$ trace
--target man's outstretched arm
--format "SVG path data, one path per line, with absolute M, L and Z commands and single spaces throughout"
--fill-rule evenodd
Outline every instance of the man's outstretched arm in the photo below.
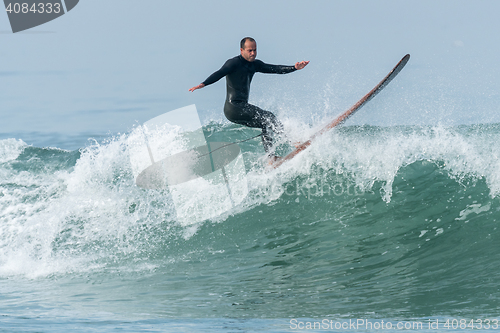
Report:
M 263 62 L 259 60 L 256 60 L 257 67 L 257 71 L 262 73 L 275 74 L 285 74 L 293 72 L 297 70 L 300 70 L 304 68 L 309 62 L 310 61 L 305 61 L 297 62 L 294 66 L 274 65 L 268 64 Z
M 229 59 L 220 69 L 212 74 L 202 83 L 196 86 L 189 89 L 190 93 L 191 92 L 195 90 L 200 89 L 208 85 L 212 84 L 216 82 L 225 76 L 230 72 L 231 72 L 235 65 L 237 65 L 237 61 L 236 58 L 232 58 L 234 59 Z

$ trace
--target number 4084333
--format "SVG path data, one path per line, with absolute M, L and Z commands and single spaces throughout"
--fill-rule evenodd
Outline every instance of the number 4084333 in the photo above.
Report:
M 57 14 L 61 12 L 62 8 L 60 3 L 51 3 L 49 2 L 45 3 L 39 2 L 41 3 L 33 3 L 30 7 L 30 4 L 26 3 L 9 3 L 6 8 L 6 11 L 10 14 L 12 13 L 19 14 L 21 13 L 26 14 L 30 13 L 35 14 L 45 14 L 43 13 L 49 14 L 53 13 Z

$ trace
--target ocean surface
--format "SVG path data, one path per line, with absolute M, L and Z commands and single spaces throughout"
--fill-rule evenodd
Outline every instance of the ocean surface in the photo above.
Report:
M 31 135 L 44 145 L 27 144 L 23 133 L 0 141 L 0 332 L 272 332 L 323 331 L 498 331 L 500 311 L 500 229 L 500 123 L 451 127 L 435 126 L 344 126 L 321 136 L 313 145 L 277 170 L 267 171 L 259 138 L 240 144 L 245 164 L 248 194 L 242 203 L 227 212 L 201 222 L 178 221 L 169 190 L 146 190 L 136 186 L 130 160 L 128 141 L 133 132 L 97 137 L 80 137 L 74 142 L 88 142 L 73 150 L 57 148 L 66 138 Z M 258 131 L 231 124 L 212 122 L 204 126 L 206 140 L 235 142 L 257 135 Z M 290 141 L 303 141 L 318 128 L 289 121 L 284 122 Z M 196 202 L 209 210 L 213 201 Z M 282 154 L 291 149 L 286 143 L 281 143 Z

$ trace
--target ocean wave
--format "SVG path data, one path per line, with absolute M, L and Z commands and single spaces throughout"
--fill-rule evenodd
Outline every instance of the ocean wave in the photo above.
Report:
M 163 260 L 181 260 L 190 250 L 182 245 L 200 237 L 200 232 L 209 226 L 232 225 L 243 223 L 262 225 L 265 220 L 273 229 L 284 220 L 311 225 L 331 220 L 341 227 L 333 233 L 340 232 L 350 225 L 392 220 L 397 229 L 410 231 L 417 241 L 446 237 L 453 226 L 483 219 L 492 223 L 498 218 L 498 195 L 500 190 L 499 157 L 495 147 L 500 135 L 497 124 L 472 127 L 451 128 L 435 127 L 345 127 L 331 132 L 318 139 L 311 147 L 278 169 L 270 172 L 266 169 L 260 142 L 254 140 L 240 144 L 247 170 L 248 196 L 241 204 L 215 218 L 198 223 L 179 223 L 176 219 L 175 206 L 168 190 L 145 190 L 137 187 L 128 153 L 128 139 L 133 133 L 120 135 L 100 143 L 95 142 L 74 152 L 28 146 L 18 139 L 1 141 L 0 186 L 1 227 L 0 248 L 0 276 L 21 275 L 30 277 L 87 272 L 91 268 L 97 270 L 117 269 L 134 263 L 139 267 L 154 267 Z M 208 141 L 238 141 L 254 136 L 257 131 L 233 125 L 211 123 L 204 129 Z M 287 140 L 303 139 L 314 129 L 306 128 L 301 131 L 289 132 Z M 415 230 L 406 226 L 419 220 Z M 209 207 L 211 202 L 198 203 Z M 223 247 L 216 251 L 229 251 Z

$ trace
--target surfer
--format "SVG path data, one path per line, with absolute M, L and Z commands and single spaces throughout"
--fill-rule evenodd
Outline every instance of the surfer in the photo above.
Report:
M 272 134 L 283 132 L 283 125 L 272 112 L 266 111 L 254 105 L 248 103 L 251 80 L 256 72 L 282 74 L 290 73 L 304 68 L 310 61 L 305 61 L 297 62 L 294 66 L 272 65 L 268 64 L 256 59 L 257 52 L 256 41 L 250 37 L 244 37 L 240 43 L 240 55 L 226 61 L 224 65 L 217 71 L 212 74 L 202 83 L 188 90 L 192 92 L 219 81 L 222 77 L 226 77 L 227 94 L 224 109 L 224 113 L 227 119 L 232 122 L 243 125 L 262 129 L 262 140 L 264 149 L 273 162 L 279 158 L 272 152 L 273 141 Z

